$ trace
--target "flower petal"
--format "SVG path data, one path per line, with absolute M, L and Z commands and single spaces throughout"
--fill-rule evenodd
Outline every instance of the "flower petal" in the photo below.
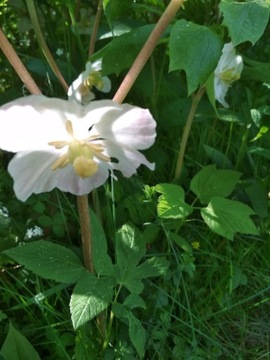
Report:
M 230 107 L 225 100 L 225 97 L 229 88 L 232 83 L 240 78 L 240 74 L 243 68 L 243 61 L 241 56 L 236 56 L 235 48 L 231 42 L 224 45 L 220 59 L 216 68 L 214 72 L 215 76 L 214 81 L 215 96 L 216 100 L 222 104 L 226 108 Z
M 218 78 L 215 77 L 214 81 L 215 91 L 215 98 L 219 103 L 223 105 L 224 108 L 229 108 L 229 104 L 225 101 L 225 97 L 230 86 Z
M 107 139 L 112 139 L 117 143 L 130 146 L 140 150 L 147 149 L 154 143 L 156 135 L 156 123 L 148 110 L 137 107 L 127 104 L 118 105 L 118 111 L 108 113 L 107 116 L 102 117 L 100 121 L 96 124 L 96 128 L 101 137 Z
M 69 87 L 67 95 L 68 95 L 68 100 L 74 102 L 78 104 L 86 105 L 90 103 L 95 97 L 94 93 L 91 92 L 87 85 L 84 85 L 84 82 L 89 74 L 87 70 L 84 71 L 84 72 L 80 74 L 78 78 L 74 80 L 70 87 Z
M 91 177 L 85 179 L 81 178 L 75 173 L 72 165 L 70 164 L 61 169 L 51 170 L 51 166 L 56 159 L 56 152 L 52 150 L 53 151 L 20 152 L 12 159 L 8 167 L 8 171 L 14 180 L 14 190 L 18 199 L 25 201 L 33 193 L 38 194 L 44 192 L 48 192 L 55 188 L 77 195 L 83 195 L 87 194 L 104 183 L 107 179 L 109 175 L 108 167 L 104 164 L 100 165 L 97 173 Z
M 127 146 L 120 146 L 116 143 L 111 141 L 105 141 L 107 150 L 111 157 L 116 159 L 117 161 L 115 164 L 113 161 L 112 165 L 113 169 L 121 171 L 125 177 L 129 177 L 136 173 L 137 168 L 142 164 L 146 166 L 151 170 L 155 170 L 155 164 L 151 163 L 146 159 L 144 155 L 135 149 Z
M 103 87 L 100 89 L 99 89 L 101 92 L 106 93 L 110 92 L 111 88 L 111 82 L 109 78 L 105 76 L 103 78 L 102 76 Z
M 95 71 L 97 72 L 102 70 L 102 60 L 100 59 L 92 63 L 90 62 L 89 61 L 86 65 L 86 70 L 88 73 L 88 75 L 91 71 Z
M 40 150 L 49 148 L 48 142 L 55 140 L 64 140 L 69 139 L 65 126 L 66 120 L 76 121 L 78 117 L 83 115 L 82 107 L 64 100 L 54 98 L 50 98 L 40 95 L 33 95 L 22 98 L 20 98 L 5 105 L 0 108 L 0 148 L 9 151 L 14 152 L 30 150 Z

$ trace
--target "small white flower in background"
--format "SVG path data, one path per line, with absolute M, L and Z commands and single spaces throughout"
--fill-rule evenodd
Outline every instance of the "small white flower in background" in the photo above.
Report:
M 35 225 L 34 227 L 27 229 L 24 239 L 27 240 L 28 240 L 34 237 L 39 237 L 44 235 L 43 229 L 42 229 L 38 226 Z
M 3 206 L 1 207 L 0 208 L 0 216 L 2 216 L 8 218 L 9 217 L 9 213 L 7 208 Z
M 18 199 L 25 201 L 31 194 L 36 193 L 48 192 L 55 188 L 77 195 L 84 195 L 105 182 L 110 174 L 115 177 L 114 170 L 120 170 L 124 176 L 129 177 L 135 173 L 137 168 L 143 164 L 153 171 L 155 166 L 146 159 L 138 150 L 143 150 L 148 148 L 154 143 L 156 134 L 155 128 L 156 124 L 148 110 L 127 104 L 118 104 L 111 100 L 94 101 L 85 107 L 69 101 L 37 95 L 31 95 L 6 104 L 0 108 L 0 148 L 4 150 L 17 153 L 8 165 L 8 170 L 14 180 L 14 190 Z
M 80 74 L 78 78 L 71 85 L 68 90 L 68 94 L 69 100 L 74 101 L 82 105 L 86 105 L 95 98 L 95 94 L 91 92 L 92 86 L 102 92 L 107 93 L 111 90 L 111 83 L 108 77 L 101 75 L 102 67 L 102 62 L 103 61 L 99 60 L 93 63 L 89 62 L 86 65 L 86 70 Z
M 60 56 L 59 57 L 63 55 L 64 54 L 64 50 L 62 48 L 58 48 L 56 51 L 56 55 Z
M 240 79 L 240 75 L 243 69 L 243 61 L 241 55 L 236 55 L 235 50 L 231 42 L 224 45 L 221 57 L 218 63 L 217 67 L 214 72 L 215 75 L 214 80 L 214 84 L 215 96 L 216 100 L 220 103 L 226 108 L 230 107 L 225 100 L 225 97 L 229 88 L 233 82 Z

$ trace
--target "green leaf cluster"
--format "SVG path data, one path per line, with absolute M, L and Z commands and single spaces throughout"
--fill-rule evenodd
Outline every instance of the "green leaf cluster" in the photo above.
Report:
M 241 173 L 231 170 L 216 169 L 216 165 L 210 165 L 205 167 L 196 174 L 191 181 L 190 188 L 202 204 L 208 204 L 207 207 L 201 207 L 200 212 L 203 219 L 210 229 L 215 233 L 228 239 L 233 240 L 234 235 L 237 233 L 258 235 L 258 231 L 250 216 L 256 213 L 247 205 L 235 200 L 226 199 L 234 190 L 240 178 Z M 155 187 L 156 192 L 163 193 L 158 198 L 157 213 L 160 218 L 184 219 L 190 215 L 196 208 L 190 205 L 185 202 L 185 194 L 184 189 L 177 185 L 167 184 L 160 184 Z
M 122 308 L 121 312 L 116 311 L 120 318 L 127 318 L 129 323 L 129 333 L 131 341 L 140 356 L 144 353 L 145 332 L 139 320 L 132 314 L 131 310 L 136 307 L 146 308 L 140 295 L 144 287 L 142 280 L 148 278 L 165 274 L 168 266 L 166 259 L 158 257 L 152 257 L 143 262 L 142 261 L 146 254 L 146 247 L 143 235 L 134 227 L 130 225 L 124 225 L 118 232 L 116 238 L 116 264 L 113 264 L 107 252 L 107 244 L 104 232 L 95 214 L 91 210 L 93 245 L 93 258 L 95 275 L 85 269 L 81 260 L 73 251 L 61 245 L 43 240 L 39 240 L 6 250 L 4 253 L 41 277 L 57 281 L 62 283 L 75 284 L 70 302 L 71 317 L 74 329 L 81 327 L 91 320 L 113 303 L 116 309 Z M 119 292 L 124 286 L 130 293 L 122 305 L 112 298 L 117 287 Z

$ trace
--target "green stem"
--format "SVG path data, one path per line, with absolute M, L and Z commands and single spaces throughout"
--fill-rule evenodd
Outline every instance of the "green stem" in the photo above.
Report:
M 181 141 L 180 147 L 176 164 L 175 174 L 174 177 L 175 179 L 179 179 L 182 171 L 184 157 L 187 143 L 191 128 L 194 117 L 199 103 L 205 91 L 205 88 L 200 88 L 198 92 L 193 96 L 192 101 L 191 107 L 189 112 L 186 124 Z
M 26 0 L 26 2 L 28 9 L 31 21 L 39 44 L 45 57 L 46 58 L 54 73 L 60 82 L 66 93 L 68 90 L 68 86 L 61 73 L 56 63 L 53 58 L 44 38 L 42 31 L 40 27 L 35 7 L 33 0 Z
M 185 0 L 171 0 L 171 1 L 159 20 L 140 52 L 134 62 L 124 79 L 117 91 L 113 99 L 121 104 L 131 88 L 153 51 L 161 36 L 170 22 Z
M 0 47 L 10 63 L 24 84 L 31 94 L 41 94 L 40 90 L 27 70 L 15 51 L 1 29 L 0 30 Z
M 77 29 L 77 25 L 78 19 L 77 20 L 80 3 L 78 2 L 76 3 L 76 7 L 75 12 L 74 14 L 72 3 L 71 5 L 71 0 L 67 5 L 69 14 L 73 28 L 73 32 L 76 39 L 76 44 L 80 52 L 80 57 L 84 59 L 85 51 L 82 43 L 81 38 L 76 29 Z M 75 55 L 78 56 L 78 54 Z
M 104 352 L 109 343 L 111 336 L 113 323 L 114 317 L 114 313 L 111 309 L 109 322 L 108 326 L 107 335 L 103 344 L 103 350 Z M 122 285 L 120 285 L 117 291 L 116 295 L 114 299 L 113 304 L 117 302 L 117 299 L 119 295 L 122 288 Z
M 249 128 L 247 126 L 242 136 L 240 148 L 237 154 L 236 164 L 235 166 L 235 170 L 238 170 L 242 162 L 244 157 L 246 154 L 246 150 L 248 139 L 249 132 Z

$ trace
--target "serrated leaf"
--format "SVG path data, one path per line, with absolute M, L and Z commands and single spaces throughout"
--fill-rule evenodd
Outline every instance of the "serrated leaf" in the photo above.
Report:
M 236 171 L 230 170 L 216 169 L 216 165 L 210 165 L 205 167 L 196 174 L 193 178 L 191 182 L 190 188 L 199 198 L 201 202 L 207 204 L 211 199 L 213 197 L 217 196 L 222 197 L 226 197 L 230 195 L 234 189 L 239 180 L 241 173 Z
M 137 265 L 144 255 L 146 251 L 145 247 L 145 243 L 141 234 L 136 228 L 126 224 L 118 231 L 116 239 L 116 251 L 117 265 L 121 274 L 124 275 L 128 269 L 134 269 Z
M 144 301 L 141 297 L 136 294 L 131 293 L 127 298 L 126 298 L 123 304 L 129 309 L 132 310 L 134 308 L 140 307 L 141 308 L 146 309 L 146 305 Z
M 117 303 L 113 305 L 113 310 L 115 314 L 118 318 L 124 318 L 128 319 L 129 327 L 129 335 L 130 339 L 138 354 L 141 359 L 144 355 L 145 350 L 146 332 L 141 323 L 132 313 L 132 312 L 123 305 L 118 303 Z
M 102 311 L 107 308 L 111 301 L 113 296 L 113 289 L 115 284 L 112 278 L 108 277 L 98 278 L 89 272 L 87 272 L 80 278 L 75 287 L 72 294 L 70 303 L 70 307 L 71 317 L 74 329 L 76 329 L 92 319 L 98 315 Z
M 140 358 L 144 357 L 145 348 L 146 336 L 146 332 L 141 323 L 131 312 L 127 312 L 127 316 L 129 323 L 129 335 L 130 339 L 138 354 Z
M 23 335 L 13 327 L 10 322 L 8 333 L 6 339 L 5 339 L 1 349 L 1 356 L 6 360 L 23 360 L 27 359 L 36 360 L 41 360 L 37 352 L 31 344 L 24 335 Z
M 239 202 L 227 199 L 216 197 L 214 197 L 206 208 L 201 208 L 201 214 L 204 220 L 211 230 L 216 233 L 228 239 L 233 240 L 234 235 L 237 233 L 258 235 L 258 231 L 252 220 L 248 217 L 255 212 L 248 206 Z
M 137 29 L 131 30 L 131 31 L 113 39 L 109 44 L 95 54 L 92 58 L 93 61 L 102 58 L 102 75 L 108 75 L 114 73 L 117 75 L 122 71 L 130 67 L 133 63 L 136 57 L 153 29 L 153 25 L 146 25 Z
M 237 2 L 228 2 L 222 1 L 219 6 L 224 18 L 223 23 L 229 30 L 233 45 L 236 46 L 246 41 L 250 41 L 254 45 L 260 38 L 263 34 L 268 22 L 269 18 L 269 14 L 270 10 L 268 6 L 261 1 Z
M 150 277 L 160 276 L 166 274 L 166 273 L 168 269 L 169 265 L 168 261 L 164 258 L 162 258 L 152 257 L 137 267 L 135 271 L 138 278 L 142 279 Z
M 111 275 L 113 271 L 113 265 L 111 259 L 107 253 L 107 242 L 105 234 L 103 229 L 95 213 L 91 209 L 90 214 L 91 218 L 92 244 L 92 251 L 94 268 L 97 275 Z
M 184 190 L 180 186 L 172 184 L 159 184 L 154 187 L 156 191 L 162 194 L 158 200 L 157 212 L 159 217 L 164 218 L 172 218 L 179 219 L 187 217 L 193 210 L 193 209 L 190 205 L 186 204 L 184 199 L 185 195 Z
M 187 76 L 188 90 L 189 95 L 195 91 L 200 86 L 204 85 L 206 81 L 215 69 L 220 58 L 223 44 L 219 36 L 207 27 L 195 24 L 182 19 L 176 22 L 172 29 L 169 41 L 170 71 L 177 70 L 184 70 Z
M 130 292 L 138 294 L 143 290 L 143 285 L 140 279 L 136 276 L 135 271 L 137 265 L 144 255 L 146 251 L 145 247 L 145 243 L 142 236 L 138 230 L 128 225 L 124 225 L 120 230 L 117 235 L 116 240 L 116 260 L 117 258 L 116 268 L 118 272 L 118 283 L 126 287 Z
M 117 234 L 116 243 L 116 261 L 117 259 L 116 267 L 118 274 L 117 282 L 128 289 L 131 293 L 138 294 L 142 292 L 143 288 L 143 284 L 141 280 L 148 277 L 161 275 L 165 273 L 168 267 L 167 261 L 165 259 L 155 258 L 148 259 L 145 263 L 138 265 L 139 262 L 146 252 L 144 239 L 139 231 L 129 225 L 124 225 Z
M 49 279 L 64 283 L 75 283 L 85 271 L 86 271 L 80 259 L 70 250 L 64 246 L 47 241 L 41 240 L 29 243 L 13 248 L 4 251 L 5 254 L 9 256 L 14 260 L 23 265 L 29 270 L 33 271 L 36 274 L 46 279 Z

